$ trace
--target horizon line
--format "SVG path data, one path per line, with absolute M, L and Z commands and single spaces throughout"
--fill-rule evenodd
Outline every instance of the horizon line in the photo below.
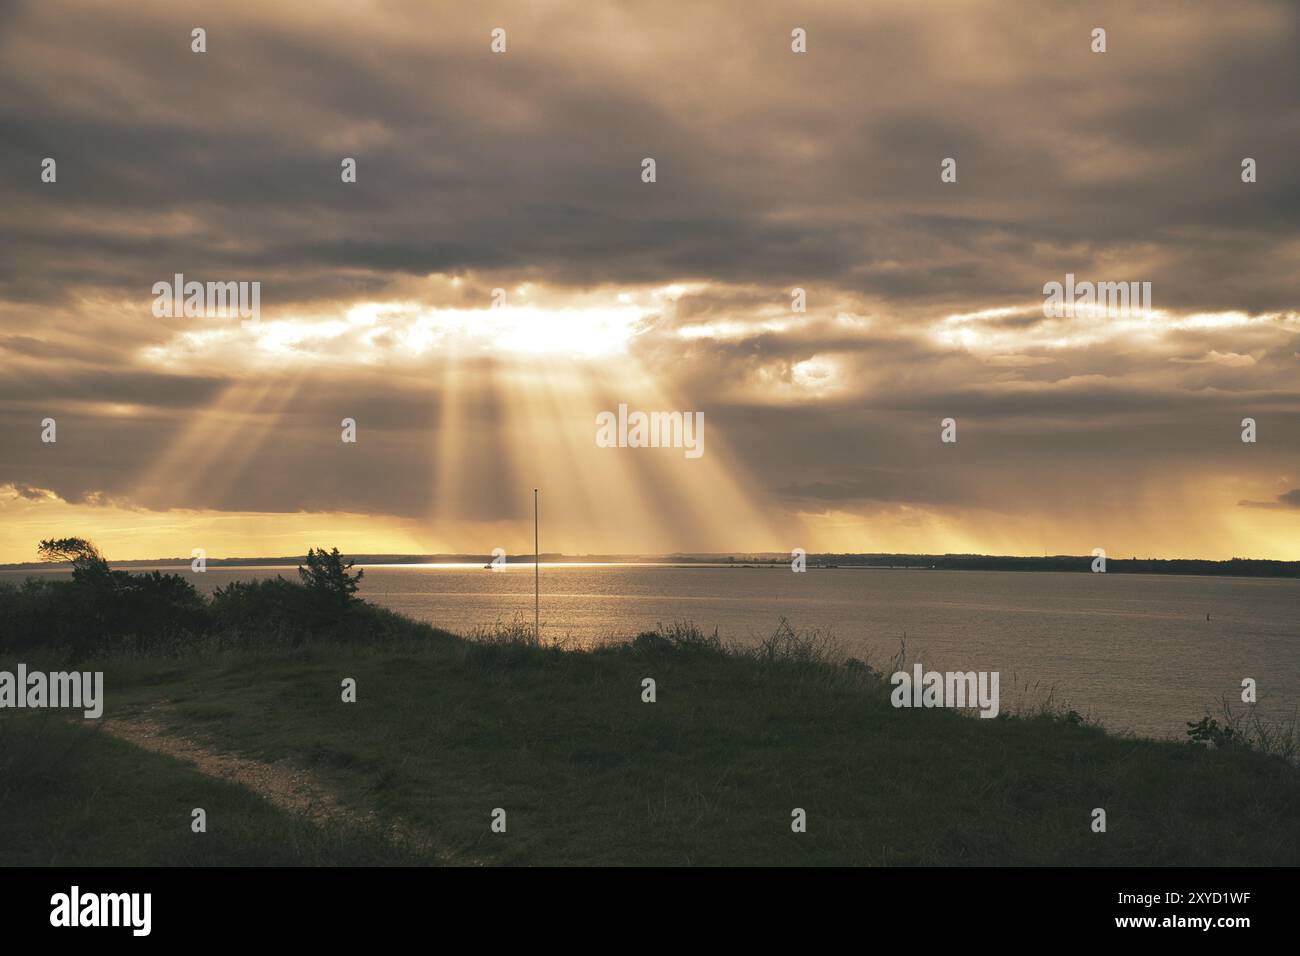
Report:
M 592 552 L 588 553 L 542 552 L 539 556 L 554 563 L 651 563 L 645 559 L 656 559 L 653 563 L 680 561 L 706 561 L 719 564 L 732 564 L 758 561 L 771 562 L 791 559 L 791 554 L 784 551 L 677 551 L 650 553 L 624 552 Z M 805 552 L 805 559 L 905 558 L 910 559 L 976 559 L 1039 562 L 1066 559 L 1090 561 L 1094 556 L 1078 554 L 1025 555 L 972 552 L 823 552 Z M 344 558 L 363 564 L 402 566 L 448 564 L 472 564 L 493 559 L 489 552 L 359 552 L 340 552 Z M 1106 555 L 1107 563 L 1149 562 L 1217 564 L 1249 563 L 1267 565 L 1300 565 L 1300 559 L 1253 558 L 1238 556 L 1223 558 L 1136 556 L 1125 557 Z M 289 565 L 306 561 L 306 553 L 271 556 L 262 555 L 217 557 L 207 556 L 204 561 L 209 565 L 233 562 Z M 193 557 L 173 556 L 167 557 L 110 560 L 113 565 L 191 564 Z M 36 561 L 0 562 L 0 569 L 67 568 L 72 563 Z M 522 552 L 505 556 L 513 564 L 532 564 L 533 553 Z

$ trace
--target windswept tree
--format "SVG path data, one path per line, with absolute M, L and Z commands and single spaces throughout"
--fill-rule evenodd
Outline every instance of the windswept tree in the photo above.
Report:
M 110 580 L 111 574 L 108 563 L 96 546 L 90 540 L 74 537 L 41 540 L 38 547 L 38 555 L 43 562 L 59 562 L 66 561 L 72 563 L 74 580 L 92 583 Z
M 335 547 L 329 554 L 322 549 L 309 549 L 306 566 L 298 565 L 298 572 L 304 585 L 314 592 L 343 607 L 356 600 L 353 596 L 364 573 L 361 569 L 354 575 L 348 573 L 356 562 L 346 562 Z
M 75 656 L 101 646 L 104 640 L 128 639 L 137 642 L 183 639 L 202 633 L 208 627 L 208 606 L 193 584 L 181 576 L 153 571 L 141 574 L 111 569 L 105 557 L 91 541 L 77 537 L 40 540 L 37 551 L 42 561 L 72 563 L 72 580 L 30 580 L 26 586 L 25 619 L 14 628 L 19 643 L 26 646 L 47 645 L 69 649 Z

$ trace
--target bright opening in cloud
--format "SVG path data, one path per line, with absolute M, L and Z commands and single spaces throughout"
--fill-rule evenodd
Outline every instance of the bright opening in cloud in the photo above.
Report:
M 532 305 L 513 305 L 483 309 L 433 308 L 415 302 L 368 302 L 351 306 L 344 317 L 297 317 L 266 319 L 242 329 L 237 321 L 214 318 L 191 320 L 210 326 L 178 331 L 167 343 L 143 349 L 143 359 L 156 365 L 216 364 L 226 367 L 238 357 L 238 365 L 261 359 L 304 359 L 368 365 L 424 357 L 442 351 L 469 356 L 476 352 L 528 356 L 550 355 L 590 358 L 623 354 L 649 318 L 645 307 L 638 305 L 615 304 L 569 308 Z

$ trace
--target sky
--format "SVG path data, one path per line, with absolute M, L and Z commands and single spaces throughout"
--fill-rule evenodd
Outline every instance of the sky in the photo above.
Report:
M 33 561 L 41 537 L 89 536 L 110 559 L 295 555 L 314 545 L 368 553 L 531 551 L 533 488 L 540 488 L 542 550 L 581 553 L 856 551 L 1300 559 L 1300 7 L 1293 3 L 759 2 L 180 2 L 0 2 L 0 561 Z M 597 416 L 627 409 L 703 415 L 703 449 L 600 447 Z M 157 316 L 155 284 L 188 281 L 260 283 L 258 323 L 223 314 Z M 1044 284 L 1076 280 L 1151 283 L 1149 308 L 1045 316 Z

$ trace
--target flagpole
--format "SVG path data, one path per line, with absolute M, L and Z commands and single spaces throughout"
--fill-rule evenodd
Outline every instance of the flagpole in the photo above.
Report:
M 538 489 L 534 488 L 534 495 L 535 564 L 535 640 L 540 641 L 539 580 L 539 547 L 538 524 L 538 504 L 537 499 Z

